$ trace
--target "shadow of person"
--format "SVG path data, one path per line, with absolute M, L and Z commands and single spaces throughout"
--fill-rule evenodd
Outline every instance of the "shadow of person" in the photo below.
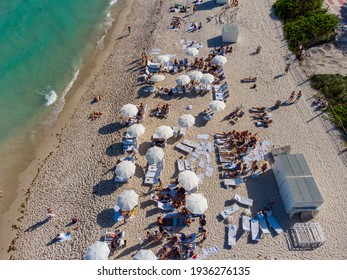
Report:
M 47 218 L 41 221 L 40 221 L 26 229 L 25 232 L 30 232 L 35 230 L 41 226 L 47 223 L 50 219 L 50 217 L 47 217 Z

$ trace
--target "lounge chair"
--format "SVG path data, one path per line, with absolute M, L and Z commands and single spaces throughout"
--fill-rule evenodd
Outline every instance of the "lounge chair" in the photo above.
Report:
M 166 203 L 158 202 L 157 203 L 158 208 L 163 210 L 169 212 L 175 211 L 175 207 L 170 203 Z
M 116 183 L 124 183 L 128 181 L 128 178 L 122 178 L 118 176 L 115 176 L 114 181 Z
M 179 172 L 186 170 L 185 169 L 184 161 L 182 160 L 177 160 L 177 164 Z
M 116 213 L 116 210 L 113 217 L 114 221 L 119 222 L 124 220 L 124 218 L 121 213 L 117 211 Z
M 234 169 L 237 165 L 237 163 L 232 161 L 229 162 L 225 165 L 223 166 L 223 170 L 230 170 Z
M 224 185 L 228 187 L 231 186 L 236 186 L 236 187 L 242 183 L 243 183 L 243 179 L 241 178 L 237 178 L 235 179 L 224 179 Z
M 194 86 L 195 95 L 196 94 L 197 94 L 201 92 L 201 87 L 198 85 Z
M 183 144 L 191 147 L 195 149 L 199 147 L 200 146 L 199 144 L 194 142 L 187 139 L 186 139 L 181 143 Z
M 266 219 L 268 222 L 271 228 L 273 228 L 277 234 L 279 234 L 283 232 L 282 228 L 279 225 L 273 216 L 267 216 Z
M 253 200 L 245 197 L 243 197 L 237 194 L 235 194 L 233 198 L 235 200 L 240 203 L 244 205 L 251 206 L 253 206 Z
M 234 224 L 228 226 L 228 245 L 231 246 L 235 246 L 236 244 L 236 235 L 237 229 L 236 225 L 232 225 Z
M 171 89 L 172 94 L 176 94 L 177 92 L 177 88 L 175 87 Z
M 187 243 L 191 243 L 191 242 L 195 241 L 197 236 L 196 233 L 192 233 L 189 238 L 183 238 L 187 235 L 184 234 L 184 236 L 182 233 L 181 237 L 182 243 L 187 244 Z
M 224 210 L 220 213 L 221 215 L 224 219 L 228 217 L 239 210 L 241 208 L 235 203 L 229 208 Z
M 184 161 L 186 171 L 187 170 L 192 170 L 190 163 L 188 159 L 185 159 Z
M 183 87 L 181 86 L 177 86 L 178 95 L 179 94 L 183 94 Z
M 184 153 L 189 153 L 193 152 L 193 149 L 190 147 L 180 144 L 182 143 L 177 143 L 179 144 L 176 144 L 176 148 L 180 150 L 181 151 L 186 152 Z
M 179 137 L 180 136 L 186 135 L 185 134 L 187 130 L 187 128 L 181 128 L 179 133 Z
M 191 86 L 190 85 L 185 88 L 185 92 L 186 94 L 190 94 L 191 92 Z
M 251 228 L 252 240 L 255 241 L 259 241 L 260 237 L 259 230 L 259 224 L 258 219 L 254 218 L 252 219 L 251 220 Z
M 242 227 L 245 232 L 250 232 L 251 230 L 251 225 L 250 227 L 251 220 L 252 218 L 248 216 L 244 215 L 242 215 Z
M 172 127 L 173 131 L 173 136 L 176 137 L 178 136 L 179 128 L 177 127 Z
M 213 112 L 212 114 L 208 114 L 204 116 L 203 117 L 204 120 L 209 121 L 213 118 L 214 114 Z
M 267 224 L 265 218 L 261 218 L 263 219 L 258 219 L 259 223 L 259 226 L 261 230 L 264 234 L 270 234 L 270 232 L 267 226 Z

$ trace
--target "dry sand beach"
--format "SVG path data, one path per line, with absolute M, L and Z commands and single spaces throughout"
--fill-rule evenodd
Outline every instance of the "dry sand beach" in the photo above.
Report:
M 198 142 L 197 134 L 208 134 L 212 143 L 214 133 L 234 130 L 248 130 L 259 135 L 260 139 L 272 141 L 275 147 L 291 145 L 293 153 L 303 153 L 317 183 L 324 200 L 320 213 L 315 219 L 323 228 L 326 240 L 323 246 L 311 251 L 290 250 L 287 231 L 298 219 L 289 220 L 284 210 L 271 168 L 256 178 L 250 178 L 237 189 L 227 189 L 223 187 L 214 151 L 210 153 L 213 172 L 212 177 L 204 176 L 198 190 L 207 198 L 209 207 L 206 212 L 208 238 L 202 242 L 199 236 L 197 252 L 201 257 L 202 250 L 217 246 L 218 252 L 208 254 L 205 259 L 346 259 L 347 253 L 345 213 L 347 176 L 346 167 L 338 154 L 337 148 L 311 105 L 315 92 L 304 82 L 297 64 L 289 53 L 282 32 L 281 23 L 274 14 L 272 8 L 274 0 L 259 1 L 253 0 L 239 1 L 239 6 L 228 8 L 216 5 L 214 1 L 206 1 L 198 6 L 194 14 L 188 13 L 178 31 L 168 30 L 173 13 L 168 10 L 178 1 L 134 0 L 122 33 L 111 40 L 112 49 L 104 64 L 87 87 L 71 117 L 56 135 L 58 144 L 41 164 L 30 187 L 23 220 L 18 225 L 18 237 L 14 241 L 8 256 L 15 259 L 82 259 L 87 247 L 104 236 L 106 232 L 120 229 L 126 232 L 127 247 L 116 252 L 110 259 L 129 259 L 142 248 L 151 248 L 157 255 L 163 244 L 139 243 L 139 238 L 146 239 L 146 230 L 155 228 L 157 216 L 162 213 L 150 198 L 153 188 L 143 185 L 144 172 L 147 162 L 144 156 L 151 142 L 151 136 L 159 125 L 177 126 L 178 118 L 186 112 L 196 117 L 196 124 L 188 130 L 184 138 Z M 160 54 L 175 54 L 178 59 L 183 59 L 185 54 L 180 43 L 181 39 L 204 43 L 204 47 L 200 49 L 199 57 L 207 57 L 212 46 L 220 44 L 222 24 L 231 21 L 237 24 L 240 32 L 238 42 L 233 45 L 234 52 L 226 55 L 228 61 L 224 66 L 225 76 L 230 88 L 230 94 L 224 111 L 218 113 L 207 123 L 203 122 L 199 114 L 214 99 L 211 92 L 204 95 L 192 94 L 171 97 L 141 96 L 143 67 L 139 65 L 143 48 L 149 50 L 160 48 Z M 218 214 L 232 203 L 231 199 L 235 193 L 254 199 L 252 214 L 263 208 L 271 197 L 276 198 L 272 213 L 285 232 L 279 235 L 273 233 L 263 238 L 257 243 L 252 243 L 242 231 L 238 230 L 236 246 L 231 248 L 227 244 L 227 225 Z M 139 152 L 136 156 L 136 173 L 127 184 L 119 186 L 114 185 L 114 168 L 118 158 L 122 156 L 122 137 L 128 128 L 121 125 L 121 107 L 129 102 L 138 105 L 142 102 L 147 104 L 146 116 L 142 123 L 146 128 L 145 134 L 139 138 Z M 277 100 L 287 100 L 292 90 L 304 92 L 298 103 L 288 106 L 283 106 L 272 112 L 273 125 L 267 128 L 256 128 L 247 110 L 254 106 L 272 107 Z M 134 219 L 124 224 L 113 221 L 113 208 L 120 192 L 133 189 L 139 196 L 139 202 Z M 161 179 L 165 186 L 179 175 L 175 161 L 183 155 L 173 147 L 182 140 L 169 139 L 165 152 L 165 166 Z M 74 215 L 78 218 L 79 229 L 72 233 L 72 240 L 56 244 L 50 244 L 56 235 L 75 226 L 68 225 Z M 162 102 L 167 102 L 172 106 L 167 119 L 159 119 L 149 116 L 150 111 Z M 241 103 L 246 113 L 234 126 L 223 119 Z M 249 83 L 240 83 L 241 78 L 257 75 L 257 88 L 252 90 Z M 202 22 L 203 30 L 192 33 L 187 32 L 190 22 Z M 166 79 L 162 84 L 173 88 L 177 75 L 166 74 Z M 44 223 L 48 206 L 57 214 L 54 218 Z M 87 118 L 94 111 L 102 111 L 102 116 L 93 122 Z M 286 59 L 292 63 L 288 74 L 277 78 L 284 70 Z M 185 233 L 197 232 L 197 221 L 188 228 L 183 228 Z M 232 216 L 232 222 L 239 226 L 240 211 Z M 102 95 L 101 101 L 91 104 L 92 97 Z M 257 46 L 262 46 L 261 53 L 254 55 Z M 132 28 L 131 34 L 127 37 L 129 24 Z M 192 110 L 186 110 L 187 105 L 192 105 Z

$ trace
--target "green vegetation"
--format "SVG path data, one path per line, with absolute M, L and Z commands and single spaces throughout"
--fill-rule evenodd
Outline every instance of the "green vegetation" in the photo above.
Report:
M 300 54 L 300 45 L 305 49 L 320 43 L 330 41 L 335 36 L 335 29 L 339 23 L 338 18 L 334 15 L 328 13 L 326 9 L 322 9 L 322 0 L 277 0 L 274 5 L 276 14 L 285 21 L 284 27 L 284 31 L 289 43 L 289 49 L 299 56 Z
M 339 127 L 342 128 L 342 126 L 347 130 L 347 77 L 337 74 L 322 74 L 318 75 L 314 75 L 311 80 L 312 87 L 318 90 L 325 96 L 328 101 L 329 105 L 328 111 L 332 121 Z
M 278 16 L 282 19 L 286 21 L 289 20 L 294 19 L 300 16 L 303 16 L 308 12 L 312 10 L 320 9 L 322 6 L 323 0 L 277 0 L 274 5 L 275 11 Z

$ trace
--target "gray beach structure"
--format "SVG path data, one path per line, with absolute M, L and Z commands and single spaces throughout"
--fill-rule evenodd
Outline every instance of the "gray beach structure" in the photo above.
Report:
M 286 212 L 291 220 L 294 214 L 300 214 L 302 219 L 309 219 L 315 217 L 318 213 L 319 206 L 324 202 L 314 178 L 304 157 L 302 154 L 284 154 L 282 155 L 278 155 L 274 157 L 275 162 L 272 169 L 278 186 L 279 192 Z
M 224 26 L 223 24 L 222 35 L 222 39 L 223 43 L 236 43 L 238 38 L 239 33 L 238 26 L 234 24 L 225 24 Z

